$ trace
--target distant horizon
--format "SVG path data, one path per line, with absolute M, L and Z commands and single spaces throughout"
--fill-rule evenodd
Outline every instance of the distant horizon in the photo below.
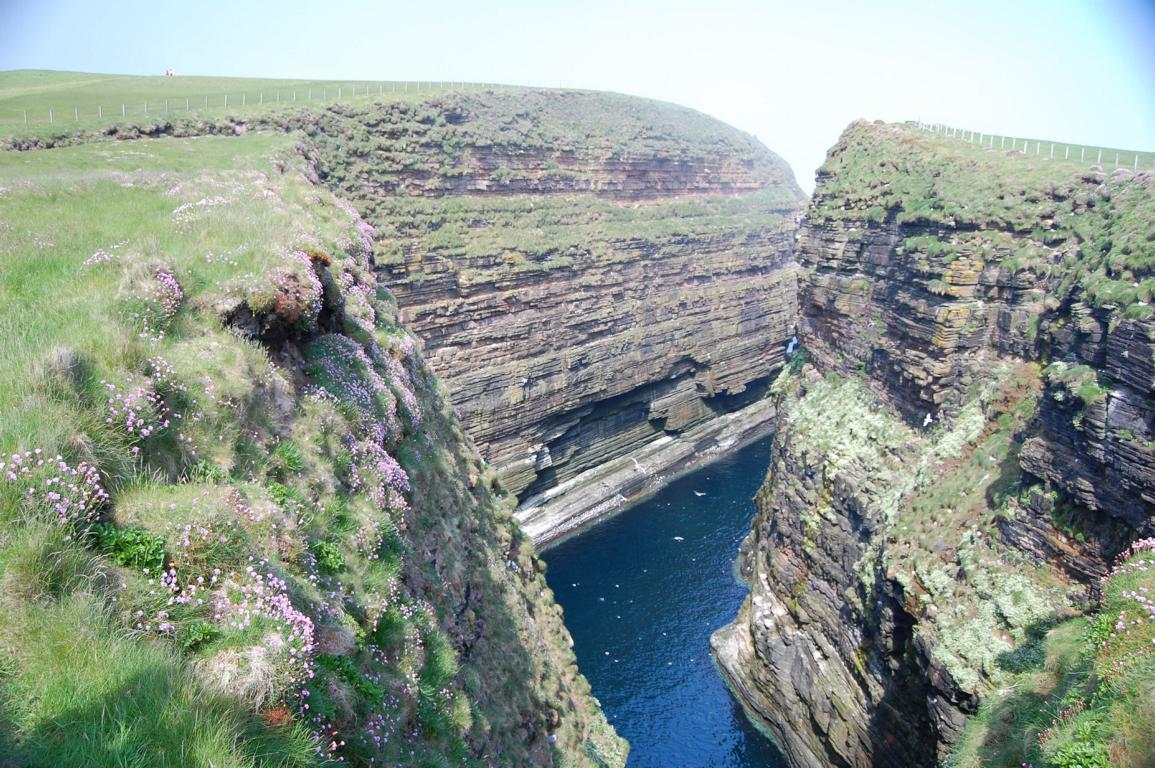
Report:
M 507 0 L 485 8 L 455 1 L 430 9 L 338 0 L 321 9 L 300 0 L 285 0 L 274 15 L 246 5 L 208 0 L 194 12 L 132 0 L 107 9 L 76 0 L 10 0 L 0 8 L 0 70 L 34 69 L 152 77 L 171 69 L 183 76 L 368 81 L 465 82 L 612 92 L 678 104 L 708 114 L 754 136 L 789 163 L 802 189 L 812 193 L 815 171 L 844 128 L 856 119 L 940 123 L 980 132 L 1141 151 L 1155 150 L 1155 4 L 1140 0 L 1021 2 L 1008 9 L 994 0 L 978 0 L 964 8 L 930 7 L 916 0 L 898 0 L 866 5 L 828 0 L 806 4 L 721 0 L 709 9 L 678 0 L 624 4 L 601 0 L 541 6 L 525 0 Z

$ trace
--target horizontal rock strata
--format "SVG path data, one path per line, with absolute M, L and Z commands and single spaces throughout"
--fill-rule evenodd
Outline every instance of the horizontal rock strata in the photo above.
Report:
M 762 398 L 739 410 L 723 413 L 676 434 L 658 433 L 648 442 L 630 449 L 628 454 L 599 464 L 535 495 L 528 496 L 518 508 L 516 516 L 526 533 L 536 541 L 547 544 L 657 491 L 677 475 L 690 471 L 771 433 L 776 425 L 777 412 L 771 399 Z
M 556 528 L 533 528 L 542 541 L 653 486 L 597 470 L 608 462 L 642 456 L 669 436 L 679 445 L 696 445 L 712 420 L 755 403 L 780 367 L 795 325 L 797 280 L 792 255 L 797 218 L 803 198 L 784 163 L 750 137 L 688 109 L 603 94 L 527 92 L 450 98 L 422 104 L 333 111 L 315 138 L 316 167 L 332 186 L 354 201 L 376 228 L 378 271 L 397 299 L 403 321 L 423 339 L 427 358 L 446 386 L 463 423 L 509 492 L 533 501 L 533 517 L 556 521 Z M 679 458 L 662 460 L 670 472 L 688 463 Z M 326 141 L 343 134 L 341 153 Z

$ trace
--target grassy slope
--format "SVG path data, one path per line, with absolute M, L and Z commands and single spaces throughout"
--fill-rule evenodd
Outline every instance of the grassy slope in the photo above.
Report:
M 278 110 L 282 107 L 363 100 L 369 97 L 386 97 L 392 100 L 421 100 L 433 93 L 478 89 L 480 85 L 398 81 L 335 81 L 187 76 L 133 76 L 40 70 L 0 71 L 0 135 L 47 135 L 54 132 L 132 122 L 164 115 L 167 101 L 168 115 L 215 117 L 231 114 L 252 116 Z
M 484 480 L 484 473 L 408 334 L 394 323 L 391 302 L 366 267 L 368 244 L 355 216 L 308 182 L 289 135 L 243 136 L 91 145 L 0 156 L 0 297 L 5 307 L 0 358 L 9 372 L 0 385 L 0 605 L 0 745 L 22 765 L 307 765 L 331 753 L 356 763 L 459 764 L 484 751 L 511 763 L 620 762 L 622 746 L 591 703 L 577 670 L 533 552 Z M 252 315 L 273 331 L 268 348 L 228 328 L 223 317 Z M 36 490 L 78 469 L 77 489 L 60 488 L 71 507 Z
M 1094 145 L 1074 144 L 1054 141 L 1050 139 L 1028 138 L 986 134 L 936 125 L 923 128 L 956 140 L 993 150 L 1006 151 L 1015 150 L 1037 158 L 1074 162 L 1085 165 L 1100 164 L 1109 169 L 1120 167 L 1138 170 L 1151 170 L 1155 165 L 1155 152 Z
M 1056 766 L 1060 768 L 1137 768 L 1155 764 L 1155 682 L 1155 539 L 1136 543 L 1119 561 L 1103 585 L 1103 600 L 1094 616 L 1034 628 L 1028 642 L 1000 660 L 1012 674 L 1004 685 L 984 703 L 948 764 L 954 768 L 985 766 L 1013 768 L 1027 764 Z
M 511 501 L 497 498 L 409 337 L 394 321 L 391 300 L 366 268 L 367 244 L 354 216 L 302 178 L 303 162 L 284 131 L 319 127 L 315 113 L 248 111 L 246 136 L 86 144 L 101 131 L 68 136 L 57 150 L 0 155 L 0 255 L 5 261 L 0 296 L 6 303 L 0 359 L 15 372 L 0 385 L 0 452 L 59 452 L 69 467 L 92 466 L 112 499 L 61 523 L 42 497 L 26 498 L 29 477 L 0 484 L 0 572 L 15 621 L 0 638 L 0 738 L 35 766 L 55 752 L 79 763 L 92 742 L 111 743 L 105 763 L 165 761 L 174 750 L 198 750 L 218 765 L 307 763 L 316 744 L 356 763 L 371 759 L 438 765 L 485 753 L 505 764 L 619 764 L 625 749 L 591 702 L 530 546 L 509 516 Z M 424 161 L 451 170 L 454 147 L 510 141 L 524 147 L 578 146 L 598 154 L 754 150 L 747 136 L 719 132 L 717 121 L 681 108 L 606 94 L 539 94 L 535 119 L 507 121 L 521 102 L 500 95 L 454 97 L 432 104 L 336 107 L 320 121 L 329 158 L 358 155 L 365 140 L 358 112 L 380 108 L 397 127 L 376 138 L 405 171 Z M 524 249 L 569 247 L 580 234 L 561 226 L 577 209 L 615 236 L 634 235 L 630 223 L 670 228 L 649 211 L 627 217 L 609 204 L 567 198 L 542 212 Z M 113 645 L 78 674 L 26 639 L 74 632 L 78 614 Z M 710 228 L 716 218 L 757 213 L 722 199 L 683 210 Z M 168 701 L 206 701 L 206 722 L 170 724 Z M 108 660 L 113 654 L 137 658 L 152 687 L 138 689 Z M 147 81 L 101 83 L 45 91 L 84 94 L 152 87 Z M 272 326 L 271 348 L 240 337 L 222 321 L 228 316 L 246 327 Z M 140 122 L 180 134 L 214 133 L 217 121 Z M 289 603 L 265 604 L 254 598 L 250 563 Z M 481 207 L 512 222 L 533 203 L 523 196 Z M 460 134 L 437 115 L 463 107 L 482 113 Z M 152 583 L 159 567 L 176 568 L 176 585 Z M 153 434 L 124 427 L 126 404 Z M 408 131 L 436 150 L 431 155 L 406 148 Z M 255 599 L 258 616 L 247 623 L 238 617 Z M 127 727 L 142 712 L 156 712 L 138 729 Z

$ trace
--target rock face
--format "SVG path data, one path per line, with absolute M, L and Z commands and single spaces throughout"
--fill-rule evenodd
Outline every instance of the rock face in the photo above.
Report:
M 826 472 L 826 457 L 808 449 L 806 436 L 788 428 L 776 435 L 768 480 L 755 500 L 760 513 L 741 553 L 741 572 L 751 585 L 751 597 L 742 606 L 737 620 L 711 638 L 718 662 L 742 701 L 768 728 L 793 764 L 806 766 L 883 765 L 931 766 L 936 759 L 931 709 L 907 704 L 943 698 L 942 716 L 947 727 L 960 727 L 959 703 L 945 700 L 952 692 L 937 691 L 927 675 L 927 655 L 911 633 L 912 619 L 904 608 L 902 587 L 868 572 L 862 585 L 858 568 L 885 522 L 847 473 Z M 826 504 L 822 516 L 813 512 Z
M 314 138 L 319 168 L 329 184 L 357 203 L 379 233 L 378 271 L 397 299 L 403 321 L 423 338 L 426 354 L 470 433 L 509 491 L 528 503 L 519 516 L 540 543 L 607 511 L 734 442 L 754 439 L 769 431 L 773 406 L 762 398 L 794 332 L 797 279 L 792 257 L 796 221 L 803 198 L 785 164 L 753 139 L 688 109 L 604 94 L 527 92 L 450 98 L 419 105 L 393 105 L 328 113 Z
M 972 146 L 909 126 L 855 123 L 829 153 L 798 241 L 800 337 L 814 364 L 777 384 L 781 422 L 766 483 L 756 498 L 758 513 L 739 560 L 752 591 L 735 621 L 711 639 L 719 664 L 746 707 L 771 730 L 795 766 L 931 766 L 946 755 L 980 698 L 1000 674 L 999 656 L 1022 642 L 1030 624 L 1079 608 L 1124 544 L 1155 529 L 1152 361 L 1151 274 L 1139 232 L 1149 231 L 1155 207 L 1151 176 L 1090 170 Z

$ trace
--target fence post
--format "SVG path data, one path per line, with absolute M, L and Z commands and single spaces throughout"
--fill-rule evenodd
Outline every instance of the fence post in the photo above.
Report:
M 1070 149 L 1068 145 L 1065 149 L 1065 153 L 1064 158 L 1065 160 L 1069 159 Z
M 338 94 L 337 99 L 340 100 L 342 96 L 342 87 L 339 87 L 338 90 Z
M 207 94 L 204 98 L 204 107 L 206 108 L 209 106 L 208 101 L 208 97 Z
M 74 121 L 77 122 L 79 121 L 78 112 L 78 108 L 74 108 Z
M 1137 171 L 1138 167 L 1138 156 L 1136 152 L 1133 169 Z
M 126 116 L 126 108 L 124 103 L 122 103 L 122 118 Z
M 28 122 L 27 114 L 27 110 L 23 110 L 23 118 L 24 124 L 27 124 Z
M 102 110 L 102 106 L 98 105 L 98 118 L 102 120 L 103 115 Z
M 165 101 L 165 114 L 167 115 L 170 111 L 169 105 L 169 101 L 167 98 Z
M 1037 141 L 1036 148 L 1036 156 L 1040 155 L 1041 149 L 1041 142 Z
M 52 123 L 53 121 L 53 112 L 50 108 L 49 111 L 49 122 Z
M 227 93 L 224 97 L 224 106 L 227 110 L 228 104 L 228 97 Z
M 1080 162 L 1084 162 L 1085 160 L 1085 147 L 1084 147 L 1082 148 L 1081 149 L 1080 158 Z
M 147 114 L 148 114 L 148 103 L 146 100 L 144 103 L 144 113 Z
M 1115 164 L 1116 170 L 1119 166 L 1119 154 L 1117 151 L 1116 155 Z
M 259 104 L 263 105 L 263 91 L 259 93 Z
M 1053 160 L 1054 158 L 1054 145 L 1053 142 L 1050 146 L 1050 155 L 1049 159 Z
M 247 104 L 247 93 L 243 93 L 242 96 L 242 106 L 246 106 Z

